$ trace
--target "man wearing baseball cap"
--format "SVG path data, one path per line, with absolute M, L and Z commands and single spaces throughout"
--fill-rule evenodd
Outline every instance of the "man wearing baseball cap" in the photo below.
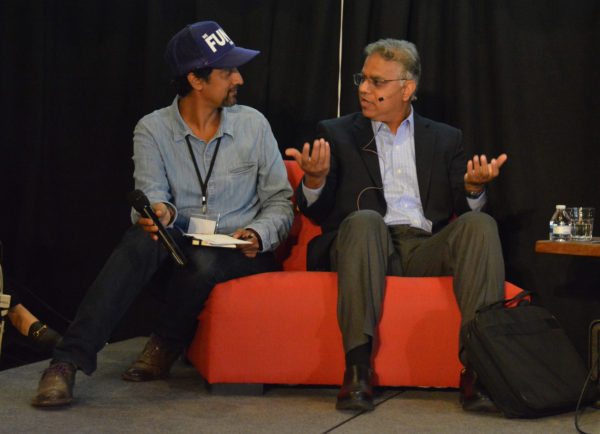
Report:
M 276 269 L 273 251 L 288 234 L 294 216 L 290 199 L 292 192 L 279 150 L 266 118 L 254 109 L 236 104 L 237 90 L 244 83 L 238 69 L 257 55 L 258 51 L 237 47 L 217 22 L 205 21 L 186 26 L 169 41 L 165 55 L 178 94 L 171 105 L 144 116 L 134 130 L 134 186 L 147 197 L 154 213 L 181 250 L 188 263 L 181 267 L 173 266 L 168 285 L 163 290 L 164 313 L 159 316 L 153 332 L 140 357 L 122 375 L 126 381 L 145 381 L 168 377 L 171 366 L 194 336 L 197 316 L 215 284 L 231 279 Z M 71 404 L 77 368 L 89 375 L 96 369 L 96 356 L 129 306 L 153 276 L 169 259 L 169 251 L 156 241 L 164 238 L 154 220 L 131 209 L 132 224 L 83 299 L 73 322 L 56 348 L 49 368 L 43 373 L 31 405 L 43 407 Z M 232 234 L 234 238 L 247 241 L 235 249 L 195 246 L 182 234 L 189 232 Z

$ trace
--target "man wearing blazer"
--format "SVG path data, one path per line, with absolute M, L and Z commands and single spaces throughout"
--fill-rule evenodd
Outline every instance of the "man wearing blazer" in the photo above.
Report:
M 462 326 L 472 319 L 478 306 L 504 297 L 504 264 L 496 223 L 491 217 L 481 211 L 486 203 L 485 184 L 498 176 L 500 167 L 507 159 L 505 153 L 489 162 L 483 154 L 468 161 L 461 145 L 462 137 L 460 130 L 425 118 L 415 113 L 412 107 L 420 76 L 420 60 L 415 45 L 405 41 L 384 38 L 365 47 L 366 59 L 361 73 L 355 75 L 362 112 L 318 123 L 318 134 L 311 151 L 309 142 L 301 150 L 287 149 L 286 154 L 296 159 L 306 174 L 296 193 L 297 203 L 302 213 L 320 224 L 323 233 L 309 243 L 308 268 L 315 270 L 333 270 L 338 272 L 338 322 L 342 333 L 346 362 L 343 385 L 338 395 L 336 409 L 361 411 L 373 409 L 371 356 L 377 325 L 381 314 L 386 275 L 405 276 L 454 276 L 454 291 L 462 318 Z M 476 380 L 476 374 L 466 369 L 461 375 L 461 399 L 466 410 L 493 410 L 494 406 Z M 459 357 L 468 368 L 468 358 L 461 346 Z

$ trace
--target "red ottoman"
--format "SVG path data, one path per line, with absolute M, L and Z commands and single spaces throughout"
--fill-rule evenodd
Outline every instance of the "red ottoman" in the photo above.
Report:
M 199 318 L 197 333 L 188 351 L 188 357 L 209 383 L 297 384 L 338 385 L 343 381 L 344 357 L 341 336 L 337 323 L 337 275 L 332 272 L 306 272 L 306 246 L 309 240 L 320 232 L 320 228 L 298 213 L 288 241 L 278 252 L 284 271 L 267 273 L 232 280 L 215 286 Z M 388 277 L 374 360 L 375 377 L 374 384 L 390 386 L 458 387 L 461 365 L 458 359 L 458 337 L 460 314 L 452 291 L 452 277 L 409 278 L 405 277 Z M 290 182 L 295 188 L 303 174 L 295 162 L 286 161 Z M 506 282 L 506 298 L 516 295 L 521 289 Z

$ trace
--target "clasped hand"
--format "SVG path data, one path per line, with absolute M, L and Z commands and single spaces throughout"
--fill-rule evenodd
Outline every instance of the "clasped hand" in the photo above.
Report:
M 289 148 L 285 150 L 285 155 L 294 158 L 304 172 L 304 185 L 308 188 L 315 189 L 321 187 L 324 183 L 330 168 L 330 144 L 322 138 L 314 141 L 311 153 L 309 142 L 304 143 L 301 154 L 297 149 Z

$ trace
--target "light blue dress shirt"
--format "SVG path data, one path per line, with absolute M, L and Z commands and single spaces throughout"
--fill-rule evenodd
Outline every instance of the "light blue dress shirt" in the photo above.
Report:
M 269 124 L 262 114 L 250 107 L 239 105 L 223 108 L 221 120 L 217 133 L 208 143 L 196 137 L 181 117 L 178 106 L 179 97 L 175 97 L 172 105 L 150 113 L 139 121 L 134 130 L 134 169 L 135 188 L 141 190 L 148 196 L 150 203 L 165 202 L 176 208 L 175 226 L 185 232 L 191 216 L 206 216 L 218 220 L 217 232 L 230 234 L 239 228 L 252 228 L 261 236 L 263 251 L 273 250 L 287 237 L 293 221 L 293 211 L 290 199 L 292 191 L 281 155 Z M 204 182 L 219 138 L 221 139 L 213 170 L 208 182 L 206 215 L 202 211 L 202 191 L 186 141 L 188 135 L 202 178 Z M 136 223 L 140 215 L 132 208 L 132 221 Z
M 384 194 L 387 205 L 387 211 L 383 220 L 389 225 L 408 225 L 431 232 L 432 222 L 425 218 L 419 192 L 417 177 L 416 166 L 413 121 L 412 109 L 409 117 L 402 122 L 394 134 L 384 122 L 371 122 L 375 137 Z

